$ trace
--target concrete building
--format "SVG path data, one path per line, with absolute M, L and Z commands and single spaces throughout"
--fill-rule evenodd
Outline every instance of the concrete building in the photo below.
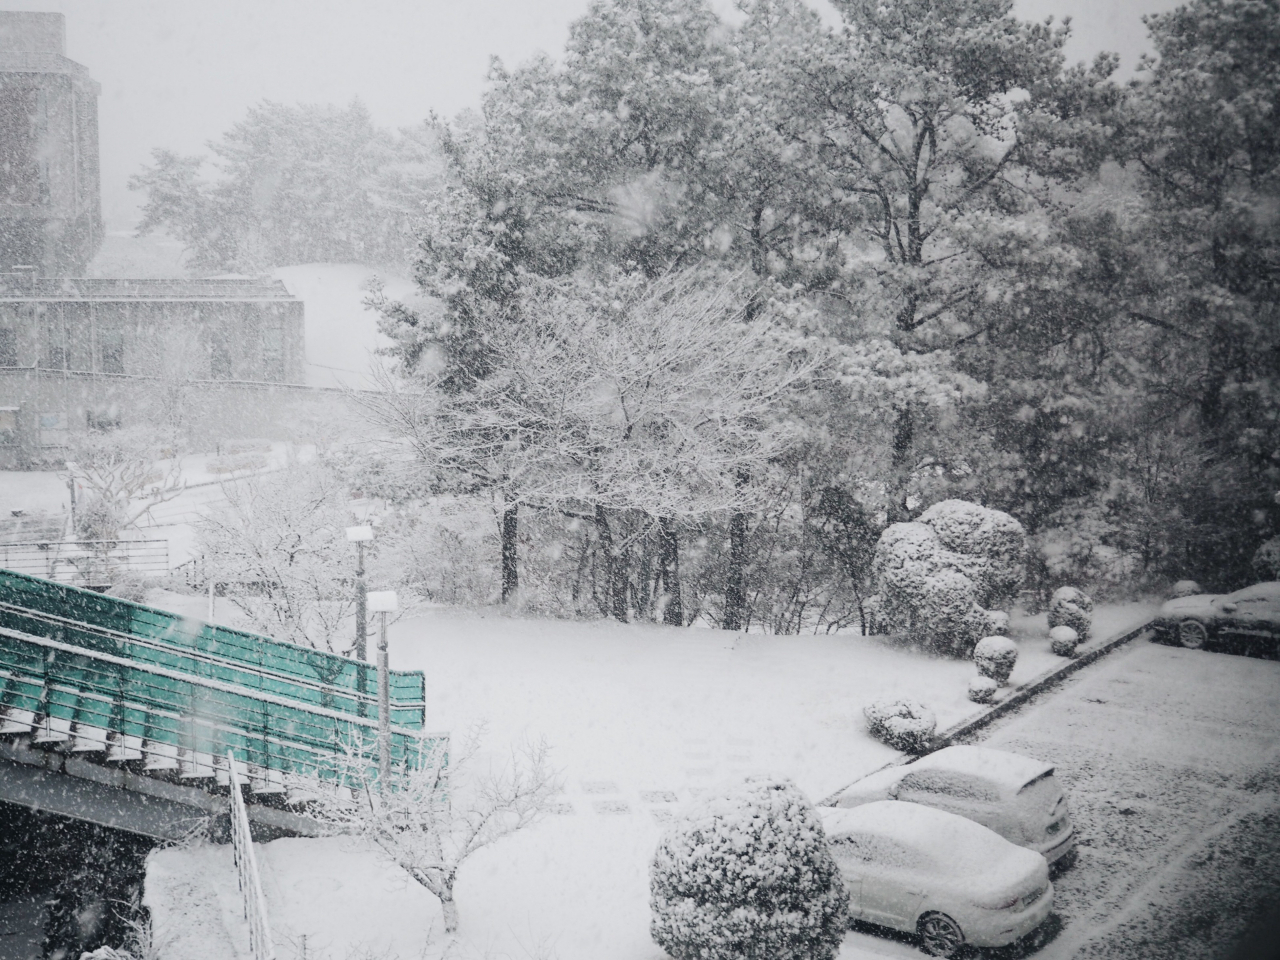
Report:
M 100 245 L 103 232 L 100 202 L 97 102 L 100 89 L 83 66 L 65 58 L 65 20 L 60 13 L 0 12 L 0 273 L 23 267 L 44 276 L 81 275 Z
M 279 281 L 264 278 L 169 280 L 87 279 L 82 276 L 102 240 L 96 103 L 99 90 L 84 67 L 64 57 L 65 24 L 61 14 L 0 11 L 0 470 L 58 463 L 70 433 L 137 423 L 163 423 L 179 427 L 197 444 L 238 436 L 276 438 L 287 432 L 299 406 L 331 406 L 334 397 L 304 388 L 304 307 Z

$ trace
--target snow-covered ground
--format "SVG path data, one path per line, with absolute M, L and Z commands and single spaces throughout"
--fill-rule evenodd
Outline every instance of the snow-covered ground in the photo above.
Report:
M 560 811 L 533 828 L 479 853 L 461 869 L 456 892 L 462 919 L 461 938 L 451 955 L 462 957 L 542 957 L 560 960 L 656 960 L 664 956 L 648 936 L 648 864 L 664 822 L 682 802 L 720 783 L 758 772 L 790 777 L 815 801 L 899 756 L 867 735 L 861 707 L 872 698 L 894 694 L 910 695 L 934 709 L 943 728 L 981 710 L 965 697 L 975 666 L 886 640 L 853 635 L 780 637 L 634 624 L 516 619 L 492 613 L 435 607 L 390 627 L 393 667 L 425 671 L 428 728 L 461 732 L 477 720 L 488 721 L 488 750 L 497 756 L 522 737 L 546 737 L 565 782 Z M 364 917 L 365 929 L 402 930 L 404 909 L 382 906 L 361 870 L 342 857 L 297 852 L 316 842 L 295 840 L 264 845 L 270 911 L 281 917 L 279 937 L 295 940 L 304 933 L 329 941 L 336 960 L 362 944 L 337 933 L 348 917 Z M 1014 623 L 1021 656 L 1010 682 L 1013 690 L 1061 660 L 1049 653 L 1045 625 L 1025 617 Z M 418 942 L 379 947 L 403 958 L 438 955 L 444 945 L 438 904 L 428 897 L 412 912 Z M 1149 618 L 1151 605 L 1102 607 L 1094 620 L 1102 637 Z M 854 932 L 842 954 L 844 960 L 915 948 Z M 152 602 L 195 617 L 204 615 L 203 599 L 156 593 Z M 298 876 L 320 877 L 302 895 L 293 891 Z M 219 619 L 235 620 L 229 604 L 220 600 Z
M 367 267 L 351 264 L 305 264 L 275 269 L 272 276 L 282 281 L 290 293 L 304 302 L 305 322 L 306 381 L 309 386 L 365 389 L 374 387 L 373 370 L 380 361 L 375 351 L 392 343 L 377 330 L 377 314 L 362 303 L 368 295 L 366 284 L 377 273 L 385 281 L 387 294 L 395 299 L 411 295 L 414 286 L 405 279 L 387 276 Z

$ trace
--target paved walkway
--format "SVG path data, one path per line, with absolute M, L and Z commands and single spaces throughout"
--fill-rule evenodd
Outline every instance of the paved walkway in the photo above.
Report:
M 1248 927 L 1280 904 L 1280 663 L 1162 646 L 1140 639 L 1093 665 L 977 735 L 972 741 L 1053 761 L 1069 794 L 1080 841 L 1078 861 L 1055 877 L 1055 908 L 1043 948 L 993 952 L 997 956 L 1033 956 L 1039 960 L 1075 958 L 1166 960 L 1229 958 Z M 921 956 L 908 943 L 855 930 L 846 941 L 841 960 L 875 956 Z

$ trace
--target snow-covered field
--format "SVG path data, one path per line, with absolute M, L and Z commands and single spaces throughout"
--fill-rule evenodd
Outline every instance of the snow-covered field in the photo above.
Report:
M 574 960 L 656 960 L 664 956 L 648 936 L 648 864 L 664 822 L 684 801 L 720 783 L 758 772 L 790 777 L 816 801 L 898 756 L 866 734 L 861 709 L 871 698 L 907 694 L 935 709 L 942 729 L 982 709 L 965 699 L 973 665 L 881 639 L 853 635 L 781 637 L 634 624 L 516 619 L 493 613 L 434 608 L 391 626 L 392 666 L 427 674 L 427 727 L 460 732 L 479 719 L 488 722 L 488 751 L 497 757 L 521 737 L 546 737 L 565 782 L 559 814 L 474 856 L 461 870 L 456 891 L 463 925 L 450 956 Z M 377 892 L 351 849 L 331 858 L 324 850 L 347 841 L 288 841 L 264 845 L 267 898 L 282 946 L 307 934 L 314 950 L 323 942 L 334 960 L 351 955 L 436 956 L 446 947 L 437 903 L 416 891 L 412 911 Z M 1049 653 L 1043 617 L 1014 620 L 1021 655 L 1010 684 L 1015 689 L 1061 660 Z M 1095 618 L 1098 636 L 1109 636 L 1150 616 L 1150 605 L 1102 607 Z M 843 958 L 915 952 L 909 945 L 852 933 Z M 202 598 L 154 594 L 153 602 L 196 617 L 204 614 Z

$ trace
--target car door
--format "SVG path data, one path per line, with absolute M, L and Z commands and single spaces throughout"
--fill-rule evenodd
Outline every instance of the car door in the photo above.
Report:
M 921 854 L 896 839 L 879 836 L 868 836 L 859 845 L 859 855 L 865 862 L 860 890 L 861 919 L 901 930 L 914 931 L 919 907 L 924 898 L 927 879 L 927 864 Z
M 863 877 L 868 871 L 868 862 L 863 850 L 853 836 L 829 838 L 828 844 L 848 894 L 850 915 L 852 919 L 863 919 L 862 896 Z

